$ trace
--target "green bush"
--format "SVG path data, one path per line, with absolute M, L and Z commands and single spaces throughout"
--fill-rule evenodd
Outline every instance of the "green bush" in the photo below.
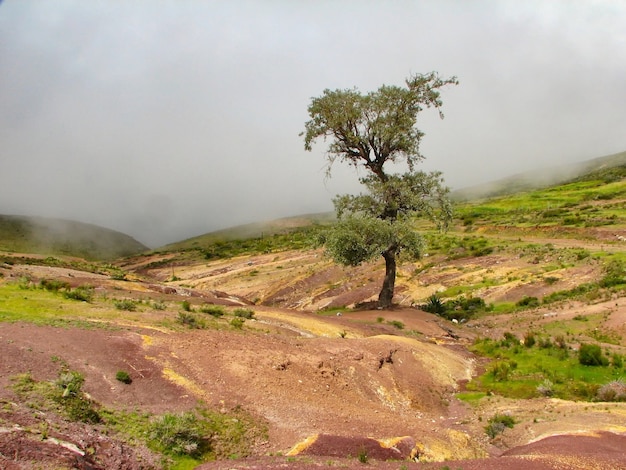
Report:
M 63 296 L 69 299 L 87 302 L 91 302 L 93 300 L 94 292 L 94 288 L 90 286 L 80 286 L 76 288 L 71 290 L 69 290 L 64 292 Z
M 155 310 L 159 310 L 159 311 L 167 309 L 166 308 L 166 306 L 164 302 L 162 301 L 154 301 L 152 304 L 152 308 Z
M 42 279 L 40 282 L 40 287 L 46 290 L 54 292 L 58 292 L 59 290 L 63 290 L 70 289 L 70 284 L 65 281 L 61 281 L 53 279 Z
M 174 455 L 180 455 L 199 456 L 205 453 L 209 450 L 209 439 L 206 424 L 192 412 L 187 412 L 178 414 L 166 414 L 161 416 L 154 420 L 149 430 L 149 434 L 150 438 L 163 453 Z
M 237 317 L 245 319 L 253 319 L 254 317 L 254 311 L 250 309 L 242 308 L 236 308 L 233 313 L 235 317 Z
M 185 299 L 182 303 L 182 309 L 186 312 L 191 312 L 192 310 L 190 302 L 186 300 Z
M 201 329 L 205 326 L 203 322 L 191 313 L 183 312 L 178 312 L 177 322 L 189 328 L 194 329 Z
M 56 382 L 59 392 L 54 394 L 52 398 L 59 404 L 71 420 L 94 424 L 100 422 L 101 418 L 92 401 L 83 393 L 81 389 L 84 382 L 84 378 L 80 373 L 71 371 L 63 371 Z
M 525 296 L 516 303 L 516 306 L 521 307 L 531 308 L 539 306 L 540 303 L 537 297 L 527 296 Z
M 495 416 L 489 419 L 489 423 L 486 427 L 485 430 L 488 436 L 492 439 L 503 432 L 507 428 L 513 428 L 516 422 L 514 418 L 508 415 L 500 414 L 496 414 Z
M 214 317 L 218 318 L 224 315 L 225 313 L 225 308 L 219 305 L 205 305 L 200 308 L 200 312 L 208 314 Z
M 581 344 L 578 354 L 578 360 L 581 365 L 596 366 L 607 366 L 609 363 L 608 359 L 603 355 L 600 346 L 595 344 Z
M 432 294 L 428 299 L 426 303 L 419 306 L 420 309 L 427 312 L 439 315 L 445 314 L 446 310 L 444 304 L 441 300 L 436 294 Z
M 117 380 L 123 383 L 128 384 L 132 383 L 132 379 L 128 373 L 125 371 L 121 370 L 116 373 L 116 380 Z
M 132 311 L 136 311 L 137 307 L 137 305 L 135 301 L 128 299 L 123 299 L 121 300 L 115 300 L 113 301 L 115 308 L 119 310 Z
M 534 333 L 529 331 L 525 334 L 524 339 L 524 346 L 530 348 L 534 346 L 536 342 L 536 338 Z
M 393 321 L 388 321 L 388 325 L 389 324 L 397 328 L 398 329 L 404 329 L 404 325 L 405 326 L 403 322 L 396 320 L 391 320 Z
M 242 329 L 245 322 L 245 319 L 240 317 L 235 317 L 230 321 L 230 325 L 235 328 L 238 329 Z

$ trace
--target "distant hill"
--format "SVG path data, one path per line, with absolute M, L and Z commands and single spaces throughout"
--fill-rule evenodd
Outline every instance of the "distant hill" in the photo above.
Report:
M 585 175 L 594 174 L 601 175 L 611 169 L 619 167 L 626 167 L 626 151 L 615 154 L 596 158 L 572 164 L 560 165 L 518 174 L 498 180 L 453 191 L 451 195 L 454 200 L 461 201 L 477 200 L 508 195 L 520 192 L 541 189 L 586 177 Z
M 168 250 L 182 250 L 188 248 L 193 248 L 199 246 L 204 246 L 216 241 L 224 241 L 249 239 L 288 233 L 295 230 L 314 225 L 321 225 L 329 223 L 335 219 L 334 213 L 330 212 L 325 213 L 307 214 L 298 216 L 282 218 L 274 220 L 247 224 L 212 232 L 178 242 L 169 244 L 155 251 Z
M 0 215 L 0 251 L 42 254 L 47 255 L 60 255 L 75 256 L 90 260 L 110 260 L 139 253 L 148 250 L 146 246 L 129 236 L 119 232 L 94 225 L 59 219 L 10 215 Z

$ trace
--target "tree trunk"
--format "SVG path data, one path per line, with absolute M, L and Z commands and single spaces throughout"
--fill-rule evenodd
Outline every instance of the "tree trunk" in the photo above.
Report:
M 397 248 L 395 244 L 382 253 L 385 260 L 385 275 L 381 291 L 380 292 L 378 300 L 378 306 L 381 308 L 387 308 L 391 306 L 395 288 L 396 270 L 396 252 Z

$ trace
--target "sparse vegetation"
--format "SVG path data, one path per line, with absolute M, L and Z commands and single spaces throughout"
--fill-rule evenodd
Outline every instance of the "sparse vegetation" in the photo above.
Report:
M 486 426 L 485 431 L 490 438 L 493 439 L 498 435 L 504 432 L 506 428 L 513 428 L 516 422 L 514 418 L 508 415 L 502 414 L 497 414 L 489 419 L 489 424 Z
M 219 318 L 225 315 L 226 312 L 224 307 L 223 307 L 219 305 L 205 305 L 200 308 L 200 312 L 208 314 L 216 318 Z
M 121 370 L 116 373 L 116 380 L 117 380 L 125 384 L 129 384 L 132 383 L 132 379 L 128 373 L 128 372 Z
M 240 318 L 245 319 L 253 319 L 254 317 L 254 311 L 250 309 L 244 308 L 237 308 L 233 311 L 233 315 Z
M 63 294 L 66 298 L 79 301 L 90 302 L 93 300 L 94 294 L 94 287 L 86 285 L 84 286 L 80 286 L 74 289 L 66 290 Z
M 119 310 L 132 311 L 136 311 L 137 309 L 137 304 L 135 301 L 128 299 L 123 299 L 117 300 L 117 299 L 113 301 L 115 308 Z

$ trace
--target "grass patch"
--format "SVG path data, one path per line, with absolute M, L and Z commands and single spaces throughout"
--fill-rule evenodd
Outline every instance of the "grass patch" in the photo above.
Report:
M 172 469 L 193 468 L 204 462 L 219 459 L 243 458 L 250 455 L 256 442 L 267 437 L 267 429 L 238 407 L 226 414 L 203 407 L 181 413 L 168 413 L 161 415 L 153 415 L 149 413 L 121 411 L 104 408 L 87 397 L 82 390 L 84 379 L 80 373 L 62 368 L 56 381 L 35 381 L 29 372 L 12 377 L 12 389 L 29 408 L 39 413 L 57 413 L 72 421 L 78 421 L 92 425 L 100 432 L 105 434 L 116 433 L 119 438 L 131 444 L 141 442 L 164 456 L 164 467 Z
M 507 397 L 524 399 L 548 395 L 567 400 L 593 400 L 600 385 L 620 378 L 624 373 L 622 361 L 616 361 L 617 367 L 608 367 L 609 361 L 604 359 L 603 351 L 597 357 L 595 347 L 591 355 L 594 359 L 600 356 L 599 365 L 588 365 L 581 363 L 578 353 L 569 349 L 562 337 L 556 339 L 536 334 L 526 333 L 524 340 L 525 344 L 521 345 L 518 340 L 505 339 L 500 341 L 485 339 L 476 342 L 471 349 L 477 354 L 492 358 L 493 361 L 484 374 L 468 384 L 467 389 L 472 392 L 494 393 Z M 549 392 L 546 382 L 550 382 Z

